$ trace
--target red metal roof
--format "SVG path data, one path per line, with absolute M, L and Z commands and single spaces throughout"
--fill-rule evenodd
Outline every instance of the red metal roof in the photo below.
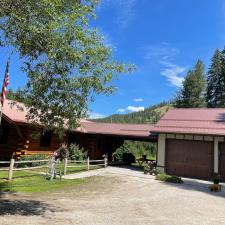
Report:
M 172 133 L 191 134 L 214 135 L 225 135 L 225 108 L 210 109 L 206 108 L 202 108 L 200 109 L 172 109 L 167 112 L 155 126 L 151 131 L 157 133 Z
M 98 134 L 102 134 L 115 135 L 122 136 L 137 137 L 141 137 L 145 138 L 150 137 L 150 131 L 153 127 L 152 125 L 146 124 L 128 124 L 108 123 L 99 123 L 87 121 L 82 121 L 81 123 L 81 127 L 75 130 L 80 131 L 82 131 L 87 133 Z
M 80 122 L 80 127 L 79 127 L 73 131 L 75 131 L 85 133 L 96 134 L 115 135 L 120 136 L 135 137 L 139 137 L 146 138 L 150 137 L 150 130 L 154 127 L 148 124 L 126 124 L 104 123 L 97 123 L 82 119 Z M 4 106 L 3 109 L 3 117 L 7 120 L 11 122 L 22 123 L 30 124 L 26 117 L 27 113 L 27 110 L 23 103 L 20 103 L 12 104 L 13 102 L 9 100 L 5 100 Z

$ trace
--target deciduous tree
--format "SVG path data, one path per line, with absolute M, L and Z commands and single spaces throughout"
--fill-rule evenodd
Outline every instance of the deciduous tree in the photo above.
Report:
M 1 46 L 11 45 L 18 52 L 23 60 L 23 69 L 26 73 L 28 78 L 27 84 L 23 91 L 25 102 L 29 108 L 28 119 L 36 123 L 40 123 L 44 125 L 46 129 L 56 128 L 59 133 L 66 127 L 71 129 L 77 126 L 79 119 L 86 116 L 88 109 L 88 104 L 93 98 L 94 94 L 110 94 L 114 89 L 110 82 L 119 74 L 131 70 L 132 68 L 115 60 L 112 56 L 111 49 L 105 44 L 104 39 L 99 33 L 97 29 L 92 28 L 90 22 L 95 16 L 95 9 L 99 0 L 22 0 L 18 1 L 10 0 L 0 0 L 0 18 Z

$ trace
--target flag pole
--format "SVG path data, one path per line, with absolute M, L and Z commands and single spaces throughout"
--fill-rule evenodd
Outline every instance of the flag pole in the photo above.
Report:
M 1 103 L 0 112 L 0 125 L 1 127 L 2 119 L 2 115 L 3 107 Z
M 5 72 L 3 83 L 1 96 L 0 103 L 0 125 L 1 127 L 2 119 L 3 111 L 3 107 L 4 101 L 6 97 L 7 87 L 9 83 L 9 67 L 10 57 L 9 55 L 7 62 Z

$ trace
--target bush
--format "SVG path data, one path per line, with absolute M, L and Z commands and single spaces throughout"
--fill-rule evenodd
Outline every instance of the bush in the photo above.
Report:
M 155 158 L 156 152 L 157 147 L 155 143 L 151 143 L 136 141 L 128 141 L 126 140 L 123 145 L 116 150 L 113 154 L 113 157 L 114 161 L 122 161 L 123 159 L 123 154 L 126 153 L 131 153 L 137 158 L 142 157 L 142 155 L 146 155 L 148 159 L 149 158 Z
M 87 152 L 83 150 L 85 149 L 81 148 L 80 147 L 80 146 L 75 144 L 71 144 L 69 147 L 69 159 L 74 160 L 80 161 L 86 159 L 87 157 Z
M 51 156 L 44 154 L 37 154 L 33 155 L 22 155 L 20 159 L 20 161 L 24 161 L 39 160 L 50 160 L 51 158 Z M 45 162 L 33 162 L 31 163 L 22 163 L 16 164 L 18 168 L 19 167 L 32 167 L 44 165 L 47 163 Z
M 157 180 L 168 182 L 175 183 L 183 183 L 182 179 L 179 177 L 172 175 L 170 175 L 163 173 L 159 174 L 157 174 L 156 179 Z

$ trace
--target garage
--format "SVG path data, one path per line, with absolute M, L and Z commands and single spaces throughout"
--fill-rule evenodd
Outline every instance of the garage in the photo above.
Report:
M 199 141 L 186 140 L 166 139 L 166 155 L 165 159 L 166 167 L 166 172 L 169 174 L 186 177 L 201 179 L 205 179 L 207 180 L 212 179 L 213 173 L 213 142 Z M 225 161 L 225 149 L 224 151 L 224 163 Z
M 220 143 L 219 146 L 219 173 L 221 177 L 221 180 L 224 181 L 225 181 L 225 143 Z

